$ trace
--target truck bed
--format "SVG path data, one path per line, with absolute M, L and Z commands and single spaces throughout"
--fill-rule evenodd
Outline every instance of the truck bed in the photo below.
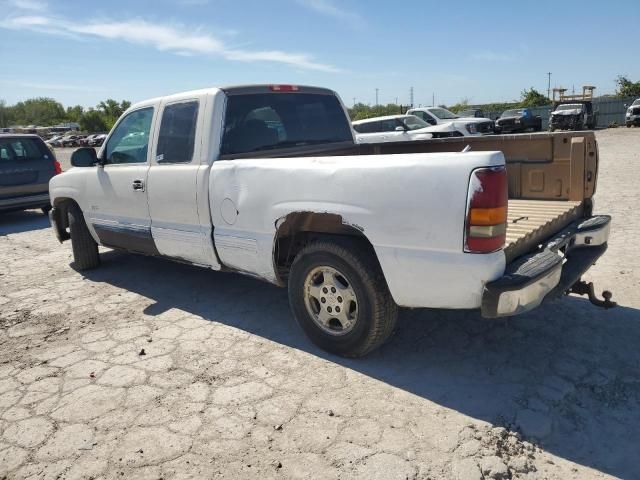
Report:
M 521 200 L 511 198 L 508 202 L 508 218 L 505 253 L 507 262 L 535 248 L 537 244 L 547 239 L 583 215 L 582 202 L 576 201 Z

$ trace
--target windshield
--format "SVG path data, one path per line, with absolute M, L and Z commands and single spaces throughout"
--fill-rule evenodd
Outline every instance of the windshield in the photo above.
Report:
M 441 119 L 454 119 L 459 118 L 458 116 L 451 112 L 443 108 L 430 108 L 428 111 L 438 118 Z
M 632 104 L 634 106 L 640 105 L 640 99 L 636 99 Z
M 563 104 L 565 105 L 560 105 L 555 109 L 558 110 L 572 110 L 576 109 L 581 110 L 582 108 L 582 104 Z
M 408 130 L 415 130 L 425 128 L 430 126 L 429 124 L 421 119 L 414 115 L 408 115 L 399 119 L 407 126 Z
M 341 104 L 334 95 L 307 93 L 259 93 L 230 95 L 228 99 L 221 153 L 225 155 L 237 154 L 291 147 L 353 141 L 352 131 Z
M 522 116 L 523 114 L 523 110 L 519 109 L 514 109 L 510 110 L 506 110 L 505 112 L 503 112 L 501 116 L 502 118 L 507 117 L 511 117 Z

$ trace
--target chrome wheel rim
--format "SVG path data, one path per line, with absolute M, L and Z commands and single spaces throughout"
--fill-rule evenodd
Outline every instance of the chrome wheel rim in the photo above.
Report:
M 358 300 L 351 283 L 347 277 L 337 269 L 327 266 L 322 266 L 313 268 L 308 274 L 304 283 L 304 303 L 309 314 L 318 327 L 330 335 L 339 336 L 347 334 L 355 327 L 358 317 Z

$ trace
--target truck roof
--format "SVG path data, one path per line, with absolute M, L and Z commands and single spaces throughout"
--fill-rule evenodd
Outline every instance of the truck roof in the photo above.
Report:
M 371 117 L 366 119 L 358 120 L 351 123 L 354 125 L 359 125 L 359 124 L 371 122 L 376 121 L 381 121 L 400 118 L 404 118 L 411 114 L 398 114 L 396 115 L 391 115 L 375 117 Z
M 333 90 L 320 87 L 302 85 L 280 84 L 248 84 L 246 85 L 236 85 L 206 88 L 180 92 L 163 96 L 156 97 L 144 100 L 131 105 L 131 109 L 142 107 L 148 105 L 152 105 L 164 100 L 172 101 L 199 95 L 214 95 L 221 91 L 229 95 L 269 93 L 281 93 L 285 92 L 298 93 L 309 93 L 331 95 L 337 95 Z

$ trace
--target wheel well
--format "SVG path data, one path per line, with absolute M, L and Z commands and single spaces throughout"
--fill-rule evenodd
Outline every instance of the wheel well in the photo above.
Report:
M 58 214 L 54 216 L 54 218 L 59 227 L 59 231 L 67 235 L 62 235 L 68 240 L 68 229 L 69 225 L 68 216 L 68 209 L 72 204 L 77 206 L 77 202 L 71 198 L 63 197 L 54 199 L 53 206 L 58 210 Z
M 358 242 L 364 248 L 369 249 L 376 259 L 375 252 L 372 245 L 364 233 L 362 227 L 344 222 L 343 217 L 337 214 L 306 212 L 295 212 L 279 219 L 276 223 L 276 232 L 274 244 L 273 258 L 276 275 L 280 284 L 285 285 L 291 265 L 299 251 L 309 244 L 321 239 L 347 239 Z

